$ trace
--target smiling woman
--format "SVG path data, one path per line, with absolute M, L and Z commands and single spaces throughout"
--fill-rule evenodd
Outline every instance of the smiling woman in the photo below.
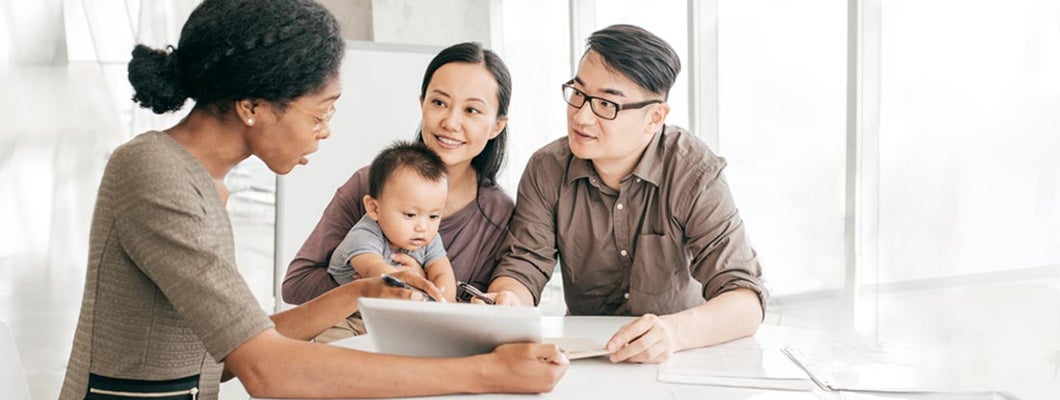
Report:
M 481 290 L 486 290 L 515 202 L 496 184 L 497 174 L 504 162 L 508 138 L 507 117 L 512 85 L 509 72 L 503 61 L 493 52 L 476 43 L 460 43 L 442 50 L 428 64 L 421 83 L 419 100 L 422 122 L 417 138 L 442 158 L 448 177 L 447 195 L 439 231 L 457 280 L 470 283 Z M 339 285 L 327 272 L 328 260 L 347 233 L 366 213 L 362 199 L 369 191 L 369 169 L 365 167 L 357 171 L 338 189 L 317 225 L 290 264 L 283 285 L 283 297 L 287 303 L 302 304 Z M 351 326 L 346 335 L 361 332 L 361 326 Z M 411 267 L 410 260 L 398 256 L 395 261 Z M 458 297 L 467 298 L 461 289 Z M 340 337 L 328 334 L 327 340 Z

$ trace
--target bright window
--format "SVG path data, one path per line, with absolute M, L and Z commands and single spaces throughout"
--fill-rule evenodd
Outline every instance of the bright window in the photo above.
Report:
M 925 1 L 883 1 L 881 45 L 880 200 L 880 282 L 906 281 L 1050 265 L 1060 261 L 1060 108 L 1060 18 L 1060 3 L 1028 0 L 1006 2 L 941 0 Z
M 779 0 L 721 0 L 717 2 L 718 60 L 703 60 L 718 63 L 719 146 L 714 150 L 729 161 L 726 175 L 752 241 L 762 261 L 764 277 L 774 296 L 779 295 L 842 288 L 844 275 L 844 216 L 846 40 L 846 6 L 843 2 L 822 1 L 794 2 Z

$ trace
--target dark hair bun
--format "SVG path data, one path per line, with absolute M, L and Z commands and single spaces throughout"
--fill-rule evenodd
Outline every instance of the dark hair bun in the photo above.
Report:
M 188 97 L 182 85 L 182 76 L 176 55 L 170 47 L 165 50 L 155 50 L 141 44 L 136 46 L 132 52 L 132 58 L 128 65 L 128 78 L 134 90 L 134 95 L 132 100 L 158 114 L 181 109 Z

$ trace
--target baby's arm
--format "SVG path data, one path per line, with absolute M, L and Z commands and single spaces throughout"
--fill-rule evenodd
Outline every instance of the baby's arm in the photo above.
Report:
M 349 263 L 360 277 L 375 277 L 385 273 L 392 273 L 397 269 L 385 261 L 381 255 L 377 253 L 363 253 L 350 258 Z
M 454 272 L 448 258 L 442 257 L 430 263 L 425 267 L 428 279 L 437 287 L 442 290 L 446 300 L 454 303 L 456 294 L 456 285 Z

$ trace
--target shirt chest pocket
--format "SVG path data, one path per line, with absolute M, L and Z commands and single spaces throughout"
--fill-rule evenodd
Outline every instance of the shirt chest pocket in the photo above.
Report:
M 677 276 L 676 272 L 680 270 L 687 270 L 688 262 L 681 248 L 674 243 L 668 236 L 648 234 L 639 236 L 635 249 L 633 264 L 632 263 L 630 286 L 631 290 L 644 294 L 655 295 L 661 295 L 673 290 L 673 285 Z

